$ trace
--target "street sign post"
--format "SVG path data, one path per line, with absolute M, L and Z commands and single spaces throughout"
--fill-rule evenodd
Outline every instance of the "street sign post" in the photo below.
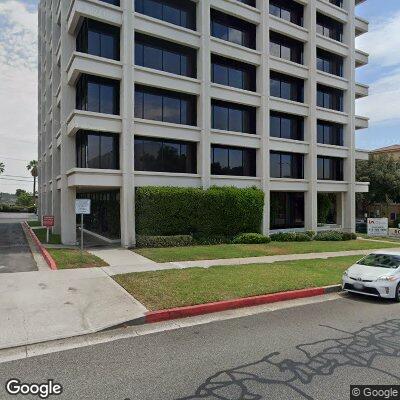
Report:
M 49 243 L 49 236 L 50 228 L 53 228 L 54 226 L 54 216 L 46 215 L 42 217 L 42 224 L 46 229 L 46 242 Z
M 85 215 L 89 215 L 91 212 L 91 200 L 89 199 L 76 199 L 75 204 L 75 211 L 77 215 L 81 214 L 81 242 L 80 240 L 81 258 L 83 255 L 83 216 Z

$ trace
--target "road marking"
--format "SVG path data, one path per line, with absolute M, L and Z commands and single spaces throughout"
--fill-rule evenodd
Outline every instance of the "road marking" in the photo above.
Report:
M 180 320 L 174 320 L 138 326 L 132 326 L 80 336 L 12 348 L 0 350 L 0 364 L 6 362 L 63 351 L 100 344 L 111 342 L 113 341 L 147 335 L 159 332 L 164 332 L 221 321 L 250 316 L 268 312 L 272 312 L 306 305 L 341 299 L 341 295 L 337 293 L 333 293 L 315 297 L 285 301 L 281 302 L 220 312 L 182 319 Z

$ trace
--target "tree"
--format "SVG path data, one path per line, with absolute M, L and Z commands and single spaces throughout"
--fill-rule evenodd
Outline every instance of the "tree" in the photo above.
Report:
M 38 175 L 38 162 L 35 160 L 33 160 L 29 162 L 29 163 L 26 167 L 28 171 L 30 171 L 34 179 L 33 190 L 33 196 L 35 199 L 36 193 L 36 179 Z
M 400 202 L 400 161 L 388 155 L 378 155 L 376 156 L 372 156 L 368 161 L 359 161 L 357 164 L 357 181 L 362 182 L 370 182 L 369 193 L 362 194 L 361 199 L 364 211 L 371 205 L 382 204 L 385 208 L 385 214 L 387 215 L 390 204 Z
M 17 198 L 16 204 L 23 207 L 29 207 L 34 205 L 34 199 L 32 195 L 24 190 L 18 188 L 16 192 Z
M 0 162 L 0 174 L 4 173 L 5 169 L 5 164 L 2 162 Z

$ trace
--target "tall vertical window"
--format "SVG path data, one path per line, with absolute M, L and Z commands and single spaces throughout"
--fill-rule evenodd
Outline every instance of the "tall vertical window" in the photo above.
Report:
M 303 6 L 293 1 L 283 0 L 270 0 L 269 5 L 269 13 L 277 17 L 300 26 L 303 26 Z
M 318 180 L 324 180 L 343 181 L 343 159 L 331 157 L 318 156 L 317 162 L 318 170 Z
M 317 87 L 317 106 L 342 112 L 344 107 L 343 102 L 343 91 L 333 88 L 325 86 L 318 84 Z
M 115 60 L 120 60 L 120 29 L 116 27 L 103 23 L 85 18 L 82 23 L 76 39 L 76 47 L 77 51 L 97 56 Z
M 317 33 L 337 41 L 342 42 L 343 40 L 343 24 L 331 18 L 317 12 Z
M 80 110 L 119 115 L 119 82 L 114 80 L 83 74 L 77 82 L 76 91 L 76 108 Z
M 317 142 L 323 144 L 343 146 L 343 125 L 333 123 L 320 120 L 318 120 L 317 125 Z
M 239 132 L 254 134 L 256 133 L 256 110 L 255 108 L 222 101 L 212 100 L 212 128 L 215 129 Z
M 195 78 L 197 74 L 196 71 L 196 50 L 188 47 L 175 44 L 164 40 L 158 39 L 143 34 L 135 33 L 135 64 L 141 66 L 155 69 L 176 74 Z
M 281 229 L 304 228 L 305 224 L 305 209 L 304 192 L 271 192 L 270 200 L 271 216 L 271 229 Z
M 303 43 L 293 39 L 288 38 L 283 35 L 274 32 L 270 32 L 270 54 L 277 57 L 300 64 L 303 64 Z
M 196 30 L 196 6 L 195 2 L 188 0 L 183 1 L 181 0 L 135 0 L 135 11 L 142 14 L 176 25 L 193 30 Z
M 304 140 L 304 118 L 293 115 L 275 112 L 271 111 L 270 116 L 270 136 L 275 137 L 296 140 Z
M 196 125 L 197 121 L 196 110 L 196 97 L 176 92 L 157 89 L 136 85 L 135 88 L 135 117 L 139 118 L 188 125 Z
M 141 171 L 169 172 L 174 173 L 196 173 L 196 166 L 197 160 L 195 143 L 180 141 L 142 137 L 135 137 L 134 149 L 135 155 L 135 170 Z
M 110 134 L 88 131 L 79 131 L 76 137 L 76 164 L 78 168 L 116 169 L 119 169 L 119 143 L 118 136 L 114 134 Z
M 295 153 L 288 153 L 271 151 L 270 156 L 270 173 L 271 177 L 276 178 L 304 179 L 304 155 Z
M 338 76 L 343 77 L 343 58 L 339 56 L 323 50 L 318 48 L 317 49 L 317 69 L 324 72 Z
M 211 174 L 216 175 L 250 176 L 256 176 L 256 150 L 252 149 L 236 147 L 232 147 L 216 145 L 212 145 L 211 150 Z
M 256 26 L 240 19 L 212 9 L 211 12 L 211 35 L 218 38 L 243 46 L 254 49 L 256 48 Z
M 254 66 L 219 56 L 212 54 L 211 59 L 212 65 L 211 69 L 212 75 L 211 73 L 212 82 L 241 89 L 252 91 L 256 91 L 256 69 Z
M 271 71 L 270 76 L 270 95 L 276 97 L 299 102 L 304 102 L 304 97 L 303 93 L 304 89 L 304 83 L 301 79 L 289 77 L 289 76 L 278 73 Z

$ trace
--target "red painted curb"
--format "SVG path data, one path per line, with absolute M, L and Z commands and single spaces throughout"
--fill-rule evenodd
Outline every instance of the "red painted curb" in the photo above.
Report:
M 204 304 L 198 305 L 175 308 L 157 311 L 151 311 L 146 313 L 145 318 L 145 323 L 151 323 L 200 315 L 210 313 L 245 307 L 260 305 L 282 301 L 317 296 L 327 293 L 326 288 L 322 287 L 323 288 L 316 288 L 297 290 L 257 296 Z
M 27 228 L 30 235 L 32 239 L 48 265 L 52 270 L 58 270 L 57 265 L 56 263 L 50 254 L 42 244 L 34 232 L 31 228 L 27 223 L 26 220 L 24 223 Z

